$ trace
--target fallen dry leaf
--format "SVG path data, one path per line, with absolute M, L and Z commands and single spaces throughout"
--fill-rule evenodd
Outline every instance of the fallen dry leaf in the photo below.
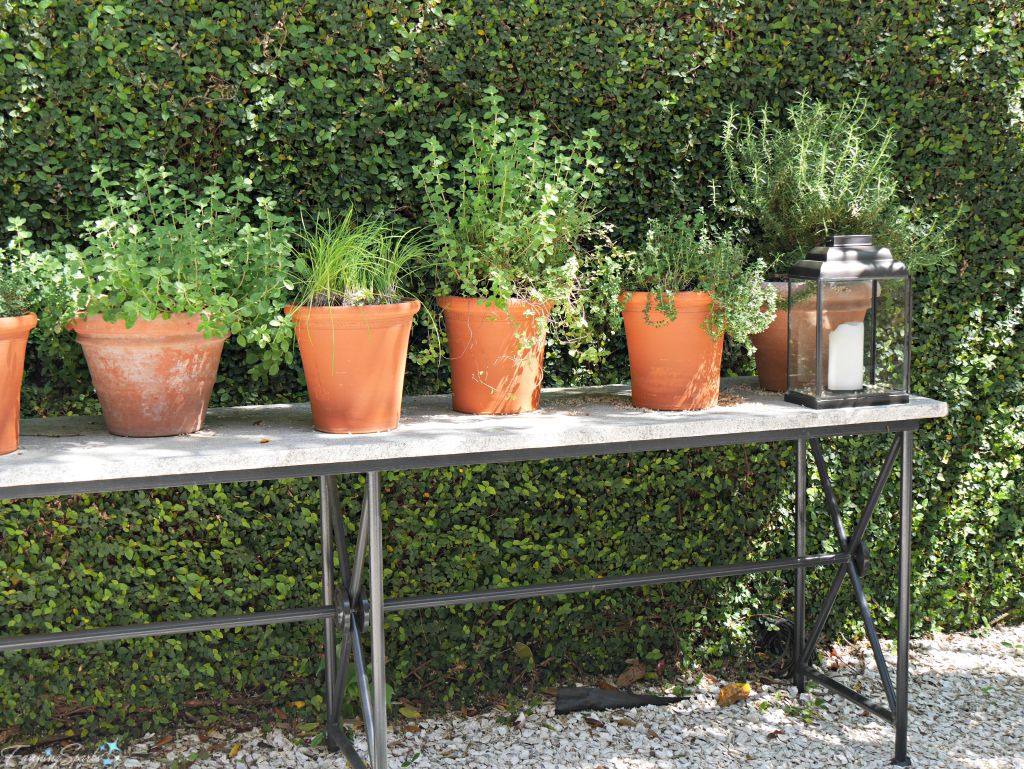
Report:
M 463 717 L 468 717 L 468 710 L 465 705 L 462 705 L 461 710 Z
M 647 731 L 648 736 L 649 736 L 654 739 L 658 739 L 659 737 L 658 733 L 653 730 L 654 729 L 648 728 Z
M 722 687 L 717 698 L 717 704 L 722 707 L 726 707 L 750 696 L 751 690 L 750 685 L 746 683 L 728 684 Z
M 268 439 L 262 439 L 260 442 L 260 444 L 265 444 L 270 442 L 270 440 Z
M 405 725 L 405 731 L 413 733 L 420 732 L 422 727 L 413 724 Z
M 602 680 L 599 683 L 599 688 L 605 690 L 618 691 L 618 687 L 617 687 Z
M 209 738 L 210 737 L 206 734 L 200 732 L 197 736 L 200 742 L 204 743 L 208 742 Z
M 774 730 L 767 735 L 767 739 L 777 739 L 783 732 L 780 730 Z
M 647 672 L 647 666 L 639 662 L 632 665 L 617 678 L 615 685 L 619 689 L 630 686 L 634 683 L 644 678 Z
M 160 747 L 169 744 L 173 742 L 173 735 L 166 735 L 163 737 L 155 743 L 154 742 L 154 747 Z
M 283 710 L 275 706 L 272 711 L 275 713 L 276 717 L 282 720 L 287 720 L 287 717 Z
M 638 723 L 628 718 L 615 719 L 615 723 L 622 726 L 631 727 L 635 727 Z
M 417 719 L 421 717 L 420 712 L 414 709 L 407 706 L 404 706 L 399 709 L 399 713 L 407 718 L 413 719 Z
M 553 696 L 558 694 L 557 693 L 557 689 L 555 688 L 548 688 L 544 689 L 545 692 L 546 693 Z
M 589 717 L 584 718 L 585 723 L 592 727 L 603 727 L 604 723 L 597 719 Z
M 307 704 L 303 701 L 294 701 L 289 703 L 288 702 L 288 706 L 300 709 L 304 708 Z
M 228 754 L 228 758 L 234 758 L 239 753 L 241 746 L 241 742 L 234 745 L 230 750 Z

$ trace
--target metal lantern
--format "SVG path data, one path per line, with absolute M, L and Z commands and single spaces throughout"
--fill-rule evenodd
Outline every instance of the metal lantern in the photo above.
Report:
M 893 260 L 890 249 L 874 247 L 872 235 L 830 236 L 825 245 L 815 248 L 789 271 L 788 328 L 788 387 L 784 400 L 817 409 L 901 403 L 909 402 L 912 294 L 911 278 L 904 264 Z

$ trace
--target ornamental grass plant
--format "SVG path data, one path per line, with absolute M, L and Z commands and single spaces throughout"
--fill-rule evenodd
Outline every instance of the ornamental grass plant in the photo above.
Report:
M 836 106 L 810 101 L 805 96 L 787 111 L 788 127 L 774 122 L 764 106 L 758 119 L 730 111 L 721 136 L 725 170 L 725 184 L 712 186 L 716 206 L 759 228 L 752 240 L 753 255 L 766 261 L 769 273 L 781 273 L 830 235 L 873 234 L 877 244 L 889 247 L 895 257 L 913 270 L 943 263 L 958 250 L 949 235 L 957 217 L 946 222 L 923 216 L 906 203 L 905 189 L 895 168 L 895 127 L 883 127 L 883 118 L 869 119 L 869 102 L 859 98 Z

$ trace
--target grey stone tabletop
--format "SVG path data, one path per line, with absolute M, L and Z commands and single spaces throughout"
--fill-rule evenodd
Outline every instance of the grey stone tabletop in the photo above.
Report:
M 21 423 L 21 442 L 18 452 L 0 457 L 0 495 L 12 496 L 34 486 L 237 472 L 392 461 L 397 466 L 458 465 L 460 456 L 472 463 L 474 455 L 564 447 L 579 447 L 815 428 L 832 428 L 943 417 L 949 412 L 945 403 L 913 395 L 907 404 L 822 410 L 814 410 L 784 402 L 781 395 L 758 390 L 755 377 L 723 378 L 719 406 L 699 412 L 662 412 L 633 408 L 628 385 L 544 389 L 540 408 L 534 413 L 504 416 L 476 416 L 453 412 L 450 395 L 405 397 L 399 428 L 390 432 L 359 435 L 334 435 L 314 432 L 309 404 L 287 404 L 210 409 L 203 430 L 195 434 L 161 438 L 128 438 L 111 436 L 100 416 L 23 419 Z

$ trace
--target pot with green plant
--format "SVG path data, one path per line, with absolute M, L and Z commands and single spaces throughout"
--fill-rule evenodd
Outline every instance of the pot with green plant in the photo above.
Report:
M 20 437 L 20 400 L 27 342 L 30 332 L 37 326 L 38 316 L 30 309 L 48 307 L 63 285 L 62 276 L 65 268 L 51 251 L 37 252 L 33 250 L 30 234 L 24 229 L 25 219 L 11 217 L 9 221 L 12 237 L 7 247 L 0 247 L 0 454 L 12 453 L 18 449 Z
M 420 309 L 420 301 L 404 297 L 401 289 L 409 268 L 427 263 L 427 253 L 423 239 L 402 231 L 377 214 L 357 224 L 351 211 L 339 221 L 328 215 L 318 216 L 310 227 L 299 230 L 296 262 L 297 301 L 286 310 L 293 319 L 311 404 L 315 430 L 330 433 L 372 433 L 396 429 L 400 418 L 405 369 L 413 318 Z
M 572 347 L 578 347 L 588 332 L 580 298 L 580 259 L 583 241 L 602 232 L 594 211 L 600 165 L 593 130 L 567 145 L 547 138 L 542 113 L 532 113 L 528 121 L 501 111 L 501 98 L 492 86 L 483 100 L 486 110 L 482 120 L 465 123 L 462 158 L 453 162 L 435 137 L 426 142 L 424 163 L 413 170 L 424 191 L 424 215 L 438 243 L 436 281 L 448 342 L 454 410 L 467 413 L 508 414 L 532 411 L 539 405 L 545 343 L 552 330 Z
M 282 313 L 288 282 L 288 221 L 272 213 L 273 201 L 260 198 L 252 220 L 249 215 L 248 180 L 238 179 L 227 188 L 220 177 L 210 177 L 201 193 L 195 194 L 172 183 L 168 171 L 143 169 L 137 173 L 134 189 L 127 195 L 116 195 L 102 168 L 96 171 L 108 216 L 87 226 L 88 247 L 69 257 L 78 274 L 73 281 L 75 300 L 68 305 L 64 320 L 82 346 L 107 427 L 112 434 L 133 437 L 156 437 L 192 433 L 201 429 L 215 381 L 225 339 L 230 335 L 251 351 L 248 357 L 254 375 L 275 375 L 281 362 L 291 359 L 289 323 Z
M 753 224 L 752 255 L 768 263 L 768 272 L 780 281 L 767 284 L 777 293 L 780 307 L 786 306 L 789 290 L 782 274 L 830 235 L 874 234 L 876 244 L 887 246 L 895 258 L 914 270 L 945 262 L 956 250 L 948 235 L 956 219 L 940 224 L 937 218 L 924 217 L 906 205 L 893 160 L 895 128 L 880 131 L 883 119 L 868 119 L 868 104 L 861 99 L 834 107 L 804 99 L 788 110 L 789 128 L 774 123 L 764 107 L 759 120 L 741 119 L 731 110 L 722 137 L 727 172 L 723 189 L 714 188 L 717 207 Z M 757 348 L 755 356 L 761 388 L 779 391 L 787 390 L 787 345 L 789 320 L 785 309 L 778 309 L 773 323 L 762 333 L 751 337 Z M 871 304 L 870 285 L 847 286 L 843 294 L 828 298 L 826 312 L 837 316 L 823 321 L 830 326 L 863 319 Z M 795 317 L 793 334 L 812 333 L 813 325 Z
M 608 302 L 619 301 L 629 354 L 633 406 L 669 411 L 706 409 L 717 404 L 725 332 L 738 342 L 748 344 L 751 335 L 765 330 L 774 315 L 774 294 L 763 285 L 765 264 L 760 259 L 748 264 L 748 254 L 730 234 L 716 235 L 702 214 L 650 222 L 643 245 L 638 251 L 619 255 L 612 261 L 619 266 L 612 274 L 601 275 L 599 282 Z

